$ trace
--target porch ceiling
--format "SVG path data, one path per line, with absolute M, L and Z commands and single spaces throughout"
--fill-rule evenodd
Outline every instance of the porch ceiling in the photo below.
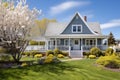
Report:
M 87 34 L 83 34 L 85 35 L 81 34 L 77 35 L 79 34 L 64 34 L 66 35 L 62 35 L 52 36 L 47 36 L 45 37 L 52 38 L 108 38 L 108 36 L 104 35 L 99 35 Z

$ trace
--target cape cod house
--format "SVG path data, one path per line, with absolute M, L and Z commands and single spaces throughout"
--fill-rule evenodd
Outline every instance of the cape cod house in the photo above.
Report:
M 100 27 L 100 24 L 97 22 L 87 22 L 87 17 L 85 16 L 84 18 L 77 12 L 70 21 L 69 23 L 64 23 L 52 22 L 47 25 L 46 30 L 44 36 L 44 41 L 46 42 L 44 50 L 52 50 L 56 48 L 60 49 L 60 50 L 69 52 L 69 56 L 74 57 L 82 57 L 83 55 L 82 53 L 91 50 L 89 49 L 95 46 L 101 49 L 105 49 L 106 47 L 107 46 L 102 44 L 103 39 L 105 39 L 108 37 L 104 35 L 102 35 Z

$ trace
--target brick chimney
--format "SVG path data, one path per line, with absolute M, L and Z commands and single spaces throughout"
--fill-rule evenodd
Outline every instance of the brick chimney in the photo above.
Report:
M 87 16 L 84 16 L 84 19 L 87 23 Z

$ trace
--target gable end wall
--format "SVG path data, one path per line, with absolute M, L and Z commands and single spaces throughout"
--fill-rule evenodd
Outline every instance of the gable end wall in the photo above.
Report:
M 77 13 L 76 15 L 69 24 L 66 28 L 62 33 L 63 34 L 93 34 L 85 24 L 79 16 Z M 82 25 L 82 32 L 80 33 L 72 33 L 72 25 Z M 78 18 L 75 17 L 78 16 Z

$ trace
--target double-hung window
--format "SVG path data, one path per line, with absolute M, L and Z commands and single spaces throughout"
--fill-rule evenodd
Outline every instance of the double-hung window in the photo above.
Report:
M 96 43 L 95 39 L 86 39 L 86 45 L 95 45 Z
M 81 33 L 82 31 L 82 25 L 72 25 L 72 33 Z

